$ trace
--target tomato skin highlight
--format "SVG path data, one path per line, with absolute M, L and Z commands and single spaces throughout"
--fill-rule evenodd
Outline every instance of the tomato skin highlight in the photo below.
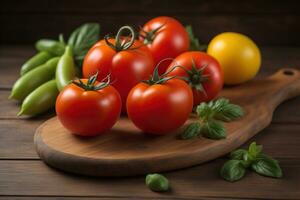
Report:
M 94 136 L 98 135 L 103 134 L 111 128 L 115 124 L 119 117 L 121 112 L 121 99 L 119 94 L 116 89 L 112 86 L 108 86 L 100 90 L 94 91 L 86 91 L 72 83 L 67 86 L 62 90 L 57 98 L 56 103 L 56 110 L 57 116 L 59 120 L 65 128 L 69 130 L 73 134 L 83 136 Z M 85 84 L 87 81 L 86 79 L 82 79 Z
M 191 70 L 194 62 L 196 69 L 202 69 L 204 66 L 203 75 L 208 77 L 208 81 L 203 82 L 202 85 L 205 93 L 196 89 L 192 87 L 193 92 L 193 96 L 194 106 L 198 105 L 202 102 L 207 102 L 215 98 L 223 88 L 223 81 L 224 83 L 223 73 L 222 69 L 218 61 L 211 56 L 203 52 L 197 51 L 189 51 L 191 52 L 186 52 L 182 54 L 175 58 L 169 66 L 167 70 L 173 69 L 167 76 L 173 76 L 184 77 L 189 75 L 182 68 L 178 67 L 174 68 L 174 66 L 181 66 L 188 70 Z
M 189 38 L 187 33 L 184 27 L 180 22 L 173 18 L 164 16 L 160 16 L 152 19 L 145 24 L 142 29 L 144 31 L 149 32 L 161 27 L 155 35 L 153 40 L 150 44 L 146 44 L 152 54 L 156 66 L 161 60 L 168 58 L 174 58 L 183 52 L 188 51 L 189 47 Z M 159 75 L 165 72 L 167 68 L 171 61 L 167 61 L 162 63 L 159 69 Z M 144 41 L 144 37 L 140 37 L 140 41 Z M 142 30 L 140 33 L 143 34 Z
M 133 88 L 130 92 L 127 99 L 127 113 L 129 117 L 135 125 L 146 133 L 156 135 L 162 135 L 170 133 L 175 130 L 182 126 L 188 118 L 192 111 L 193 103 L 193 99 L 192 92 L 189 86 L 183 81 L 179 79 L 173 79 L 161 84 L 149 85 L 145 83 L 140 83 Z
M 147 47 L 137 40 L 134 43 L 131 50 L 116 51 L 106 44 L 105 40 L 101 40 L 92 47 L 87 54 L 84 59 L 83 66 L 83 77 L 87 78 L 94 74 L 98 71 L 99 73 L 97 81 L 100 81 L 108 75 L 111 74 L 112 84 L 118 91 L 121 97 L 122 101 L 122 112 L 126 112 L 126 99 L 129 92 L 136 84 L 143 80 L 147 79 L 153 71 L 154 67 L 154 62 L 151 54 Z M 115 39 L 108 39 L 111 43 L 115 44 Z

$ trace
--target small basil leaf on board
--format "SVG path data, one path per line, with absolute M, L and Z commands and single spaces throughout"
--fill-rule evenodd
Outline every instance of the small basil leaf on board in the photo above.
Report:
M 242 164 L 240 160 L 228 160 L 223 166 L 220 172 L 220 175 L 226 180 L 232 182 L 237 181 L 244 177 L 245 173 L 246 173 L 246 169 L 245 168 Z
M 208 117 L 212 111 L 211 110 L 211 109 L 207 103 L 203 102 L 201 104 L 197 106 L 196 111 L 199 117 L 202 118 L 208 118 Z
M 234 160 L 243 160 L 244 156 L 247 152 L 247 150 L 243 149 L 238 149 L 230 153 L 230 158 Z
M 197 137 L 200 135 L 200 130 L 201 128 L 200 123 L 196 122 L 189 124 L 185 129 L 183 133 L 181 135 L 181 139 L 189 139 Z
M 239 118 L 243 116 L 244 115 L 244 111 L 243 110 L 240 106 L 233 104 L 230 103 L 228 99 L 222 98 L 215 100 L 213 105 L 212 108 L 213 109 L 215 113 L 214 118 L 225 122 L 229 122 Z
M 282 171 L 279 165 L 277 160 L 273 159 L 270 157 L 264 154 L 260 154 L 256 159 L 251 165 L 252 170 L 253 170 L 259 174 L 264 176 L 275 177 L 273 178 L 278 178 L 282 177 Z
M 217 121 L 213 120 L 209 120 L 211 121 L 204 122 L 200 132 L 204 136 L 211 139 L 221 139 L 226 138 L 226 131 L 224 126 L 222 122 Z

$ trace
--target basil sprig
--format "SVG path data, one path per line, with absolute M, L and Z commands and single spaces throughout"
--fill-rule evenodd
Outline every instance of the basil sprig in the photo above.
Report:
M 65 47 L 69 45 L 72 49 L 73 54 L 76 65 L 77 66 L 81 68 L 82 62 L 85 56 L 88 51 L 99 39 L 100 32 L 100 28 L 99 24 L 95 23 L 87 23 L 80 26 L 73 31 L 70 36 L 66 45 L 63 37 L 61 33 L 59 36 L 59 40 L 47 39 L 41 39 L 37 41 L 35 45 L 37 50 L 40 51 L 45 51 L 56 56 L 61 56 L 65 51 Z
M 225 180 L 232 182 L 237 181 L 244 177 L 248 168 L 259 174 L 265 176 L 276 178 L 282 178 L 282 171 L 279 165 L 278 161 L 262 153 L 262 145 L 257 145 L 256 142 L 252 142 L 247 150 L 243 149 L 239 149 L 231 152 L 230 157 L 231 159 L 225 163 L 221 169 L 220 174 Z
M 190 46 L 189 50 L 192 51 L 205 51 L 207 49 L 207 45 L 203 44 L 200 44 L 199 39 L 195 37 L 194 33 L 193 32 L 192 27 L 191 25 L 187 25 L 185 28 L 187 33 L 188 33 L 189 38 L 190 42 Z
M 181 135 L 181 139 L 189 139 L 197 137 L 202 135 L 207 138 L 214 139 L 219 139 L 226 138 L 226 130 L 223 122 L 229 122 L 237 119 L 243 116 L 244 112 L 240 106 L 230 103 L 228 99 L 222 98 L 215 100 L 208 103 L 202 103 L 197 106 L 196 110 L 199 120 L 188 125 L 184 131 Z
M 99 24 L 95 23 L 86 23 L 75 29 L 71 34 L 68 40 L 68 45 L 72 47 L 73 53 L 74 53 L 75 61 L 80 67 L 84 58 L 84 57 L 90 48 L 99 40 L 100 28 Z

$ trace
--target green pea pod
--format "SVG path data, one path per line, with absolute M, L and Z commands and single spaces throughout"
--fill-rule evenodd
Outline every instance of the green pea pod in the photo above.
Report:
M 30 71 L 23 76 L 20 77 L 15 83 L 12 89 L 12 90 L 11 94 L 9 98 L 11 99 L 15 99 L 21 101 L 25 99 L 25 97 L 38 87 L 44 83 L 54 78 L 56 69 L 59 59 L 59 57 L 54 57 L 49 60 L 44 64 Z
M 20 75 L 21 73 L 21 76 L 33 69 L 43 64 L 51 58 L 54 56 L 48 53 L 49 52 L 42 51 L 37 54 L 29 59 L 29 60 L 22 65 Z
M 33 116 L 44 112 L 54 107 L 55 107 L 56 97 L 58 96 L 59 92 L 57 88 L 56 82 L 55 80 L 51 80 L 38 87 L 25 98 L 22 104 L 20 112 L 19 111 L 18 116 L 22 115 Z
M 55 40 L 49 39 L 41 39 L 36 42 L 35 46 L 38 51 L 45 51 L 49 53 L 57 56 L 61 56 L 64 53 L 65 49 L 65 45 L 61 42 Z
M 63 55 L 60 59 L 57 66 L 56 73 L 56 77 L 57 87 L 59 90 L 60 91 L 67 85 L 75 78 L 75 65 L 73 57 L 71 48 L 68 46 L 67 45 L 65 51 Z

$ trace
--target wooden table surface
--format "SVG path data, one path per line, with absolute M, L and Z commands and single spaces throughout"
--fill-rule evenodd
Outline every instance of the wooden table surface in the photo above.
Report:
M 33 142 L 33 135 L 37 127 L 52 114 L 46 114 L 34 119 L 27 120 L 16 117 L 19 108 L 16 102 L 7 100 L 13 83 L 18 77 L 20 65 L 30 56 L 34 53 L 33 48 L 26 46 L 0 46 L 0 200 L 13 199 L 93 199 L 97 198 L 104 199 L 210 199 L 300 199 L 300 96 L 282 104 L 276 111 L 271 125 L 252 139 L 263 145 L 266 153 L 278 159 L 285 175 L 282 179 L 265 178 L 254 173 L 248 173 L 244 179 L 235 183 L 229 183 L 220 178 L 218 174 L 220 168 L 226 159 L 222 158 L 191 168 L 165 173 L 172 185 L 172 191 L 165 193 L 153 193 L 144 185 L 144 176 L 125 178 L 94 178 L 64 173 L 49 167 L 42 162 L 36 153 Z M 284 47 L 263 47 L 262 51 L 263 57 L 263 65 L 260 75 L 270 74 L 283 67 L 289 67 L 300 68 L 300 48 Z M 249 144 L 250 140 L 245 146 Z

